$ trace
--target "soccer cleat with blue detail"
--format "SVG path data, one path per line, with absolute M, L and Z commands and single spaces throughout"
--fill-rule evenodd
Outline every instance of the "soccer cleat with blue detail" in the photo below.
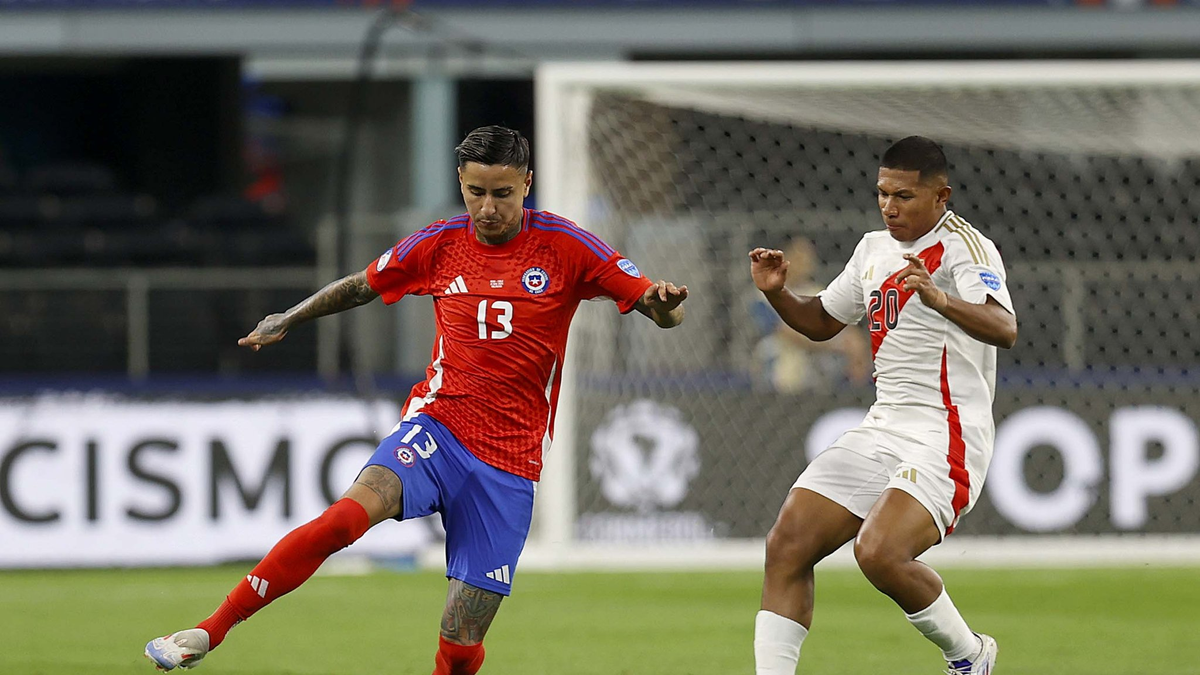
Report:
M 998 652 L 998 647 L 995 639 L 988 635 L 976 633 L 981 642 L 980 652 L 972 659 L 965 659 L 948 663 L 948 669 L 945 675 L 991 675 L 994 667 Z
M 199 628 L 195 628 L 177 632 L 160 638 L 156 638 L 147 643 L 144 655 L 153 662 L 158 670 L 166 672 L 178 667 L 188 669 L 195 667 L 208 654 L 210 641 L 207 631 Z

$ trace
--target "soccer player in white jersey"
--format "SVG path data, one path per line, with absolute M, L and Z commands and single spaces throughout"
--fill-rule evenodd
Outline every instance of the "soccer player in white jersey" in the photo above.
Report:
M 750 252 L 752 278 L 774 309 L 791 328 L 818 342 L 866 318 L 874 357 L 877 398 L 862 424 L 843 435 L 801 472 L 768 535 L 761 610 L 756 617 L 754 645 L 757 675 L 793 675 L 813 617 L 814 565 L 853 538 L 857 564 L 870 582 L 899 605 L 915 628 L 941 649 L 951 674 L 989 675 L 998 654 L 995 639 L 972 631 L 947 594 L 939 574 L 915 558 L 942 540 L 978 499 L 993 449 L 994 425 L 992 414 L 997 347 L 1011 348 L 1017 340 L 1017 322 L 996 245 L 950 209 L 947 161 L 939 145 L 928 139 L 912 135 L 892 145 L 882 157 L 877 182 L 878 203 L 886 229 L 865 234 L 842 272 L 817 296 L 797 296 L 785 287 L 788 265 L 781 251 L 757 248 Z

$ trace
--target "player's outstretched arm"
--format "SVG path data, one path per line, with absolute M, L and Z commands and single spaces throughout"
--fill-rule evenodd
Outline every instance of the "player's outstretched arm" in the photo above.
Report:
M 1008 349 L 1015 345 L 1018 333 L 1016 318 L 994 299 L 989 296 L 983 304 L 977 304 L 949 296 L 934 284 L 923 261 L 915 255 L 908 254 L 904 257 L 910 264 L 897 275 L 897 280 L 904 282 L 904 289 L 916 291 L 922 303 L 940 313 L 959 327 L 972 338 L 993 346 Z
M 684 316 L 684 308 L 682 303 L 688 296 L 688 290 L 686 286 L 678 286 L 660 279 L 649 287 L 635 305 L 635 309 L 653 321 L 661 328 L 671 328 L 682 323 Z
M 751 265 L 751 274 L 756 286 L 764 295 L 775 311 L 789 327 L 815 341 L 823 341 L 832 338 L 844 329 L 845 325 L 831 316 L 824 308 L 820 299 L 814 296 L 798 296 L 785 287 L 789 263 L 779 249 L 756 248 L 749 253 Z
M 379 296 L 368 284 L 365 271 L 360 271 L 331 283 L 283 313 L 268 315 L 246 336 L 238 340 L 239 346 L 246 346 L 256 351 L 265 345 L 273 344 L 281 341 L 292 327 L 315 318 L 347 310 L 370 302 Z

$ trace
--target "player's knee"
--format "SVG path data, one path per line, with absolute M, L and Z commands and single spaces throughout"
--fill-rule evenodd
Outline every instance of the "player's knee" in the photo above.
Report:
M 788 531 L 777 523 L 769 530 L 766 539 L 766 556 L 768 565 L 786 561 L 793 557 L 788 554 L 796 548 L 794 539 Z
M 890 545 L 885 538 L 873 536 L 868 532 L 863 532 L 854 540 L 854 554 L 858 565 L 865 577 L 878 587 L 887 582 L 903 561 L 901 556 L 897 555 L 895 547 Z
M 473 675 L 478 672 L 484 659 L 485 651 L 482 643 L 465 645 L 447 641 L 444 636 L 439 638 L 439 646 L 436 658 L 436 666 L 435 675 Z
M 778 521 L 768 533 L 766 541 L 766 562 L 768 567 L 793 571 L 801 571 L 816 564 L 816 549 L 810 533 L 789 527 Z

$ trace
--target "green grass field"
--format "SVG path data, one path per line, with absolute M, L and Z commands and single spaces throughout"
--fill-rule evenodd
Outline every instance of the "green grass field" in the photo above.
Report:
M 727 573 L 589 574 L 522 574 L 490 632 L 484 674 L 625 675 L 750 675 L 753 671 L 751 641 L 760 585 L 758 572 Z M 1200 673 L 1200 569 L 1145 568 L 1112 570 L 1003 571 L 945 571 L 953 597 L 973 626 L 996 635 L 1001 647 L 997 675 L 1066 673 L 1123 675 Z M 141 654 L 147 638 L 191 625 L 206 616 L 248 566 L 174 570 L 30 571 L 0 573 L 0 675 L 118 674 L 155 672 Z M 319 576 L 243 625 L 194 672 L 212 675 L 429 675 L 446 584 L 438 574 L 382 572 L 360 577 Z M 799 672 L 805 675 L 865 674 L 930 675 L 940 672 L 939 654 L 910 627 L 896 608 L 852 570 L 820 570 L 815 628 L 804 648 Z

